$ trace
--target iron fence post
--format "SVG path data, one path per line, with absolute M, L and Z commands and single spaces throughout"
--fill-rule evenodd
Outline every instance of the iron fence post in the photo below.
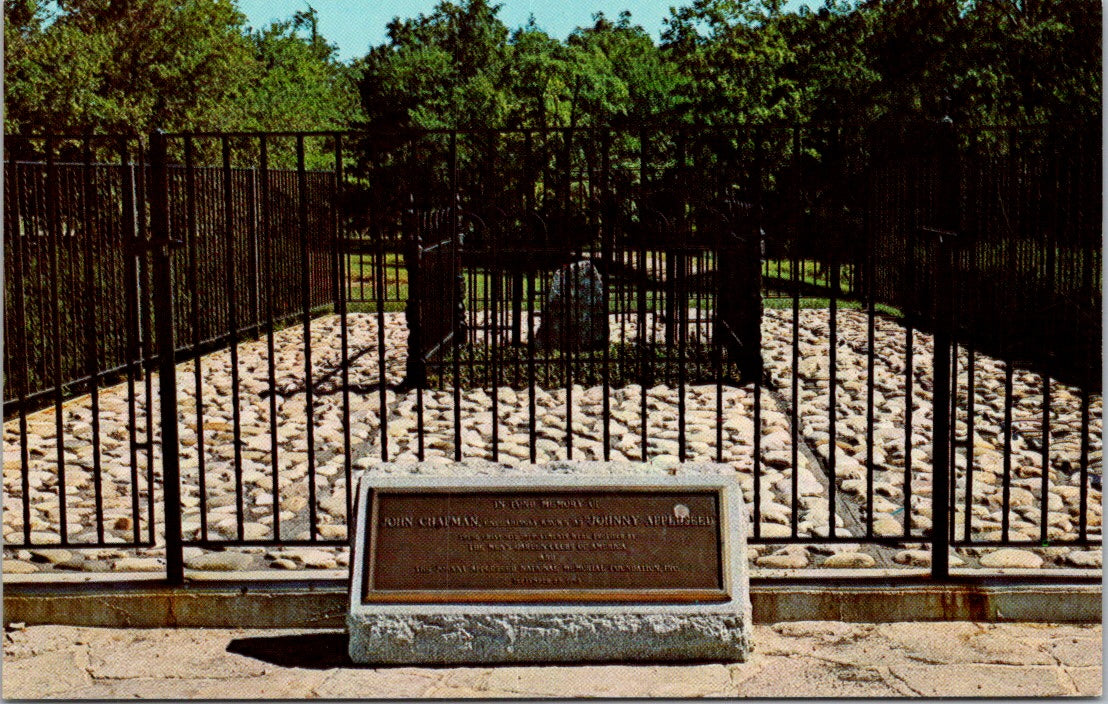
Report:
M 164 534 L 166 554 L 166 581 L 173 586 L 184 582 L 183 546 L 181 523 L 179 448 L 175 366 L 173 279 L 168 207 L 168 177 L 165 134 L 159 130 L 151 133 L 150 144 L 151 178 L 149 195 L 151 211 L 152 296 L 155 315 L 155 340 L 157 345 L 159 364 L 159 403 L 161 414 L 161 440 L 164 508 Z
M 935 284 L 936 289 L 933 352 L 933 436 L 932 459 L 933 473 L 931 485 L 932 495 L 932 525 L 931 529 L 932 547 L 931 574 L 934 579 L 946 579 L 949 575 L 949 488 L 950 462 L 951 340 L 947 324 L 950 311 L 950 245 L 941 237 L 938 244 Z M 910 506 L 905 509 L 910 514 Z
M 422 283 L 421 275 L 423 242 L 415 210 L 414 197 L 411 197 L 402 215 L 406 251 L 405 256 L 408 274 L 408 293 L 405 312 L 408 329 L 408 354 L 405 385 L 410 388 L 422 388 L 426 386 L 426 376 L 421 327 Z
M 952 431 L 951 356 L 954 288 L 953 269 L 954 240 L 958 237 L 961 189 L 956 137 L 952 121 L 946 117 L 938 127 L 938 170 L 940 200 L 938 204 L 935 249 L 935 274 L 933 280 L 933 393 L 932 406 L 933 418 L 931 534 L 932 544 L 931 577 L 938 580 L 949 578 L 950 520 L 951 435 Z M 910 521 L 911 506 L 906 506 L 906 521 Z

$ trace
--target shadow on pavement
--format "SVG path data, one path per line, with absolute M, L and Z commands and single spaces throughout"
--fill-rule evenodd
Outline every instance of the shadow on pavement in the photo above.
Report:
M 282 667 L 307 669 L 362 668 L 382 669 L 404 666 L 395 664 L 353 663 L 348 656 L 348 635 L 344 632 L 321 632 L 315 633 L 240 638 L 232 640 L 227 647 L 228 652 L 251 658 Z M 418 667 L 429 669 L 447 669 L 459 667 L 485 667 L 489 668 L 519 666 L 543 667 L 552 666 L 596 666 L 624 664 L 665 666 L 713 664 L 721 661 L 692 659 L 676 661 L 576 661 L 572 662 L 552 661 L 494 663 L 475 661 L 471 663 L 429 664 L 419 664 Z
M 241 655 L 282 667 L 310 669 L 330 669 L 340 667 L 357 667 L 349 658 L 347 651 L 348 640 L 345 631 L 302 634 L 240 638 L 232 640 L 227 647 L 228 652 Z

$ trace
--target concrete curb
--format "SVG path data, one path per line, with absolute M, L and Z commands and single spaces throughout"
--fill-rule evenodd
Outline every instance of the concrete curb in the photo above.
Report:
M 3 622 L 111 627 L 343 628 L 348 607 L 347 572 L 333 570 L 276 577 L 270 572 L 208 573 L 189 572 L 186 586 L 173 588 L 148 575 L 66 575 L 70 579 L 25 575 L 4 577 Z M 853 622 L 952 621 L 1072 623 L 1100 623 L 1102 616 L 1102 588 L 1098 578 L 1068 576 L 1061 579 L 1007 583 L 1000 579 L 952 578 L 951 583 L 924 583 L 900 570 L 894 575 L 825 570 L 751 579 L 751 597 L 755 624 L 787 621 L 829 620 Z

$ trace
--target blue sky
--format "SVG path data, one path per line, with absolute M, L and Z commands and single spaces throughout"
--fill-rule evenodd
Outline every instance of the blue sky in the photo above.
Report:
M 319 12 L 319 32 L 330 42 L 338 45 L 340 59 L 347 60 L 363 56 L 371 46 L 382 43 L 385 39 L 385 26 L 394 16 L 409 17 L 430 12 L 438 0 L 238 0 L 238 6 L 248 19 L 248 24 L 257 28 L 264 27 L 272 21 L 289 19 L 294 12 L 307 9 L 309 2 Z M 499 16 L 510 29 L 524 24 L 533 13 L 539 26 L 552 35 L 564 39 L 575 27 L 590 24 L 592 15 L 599 10 L 614 19 L 623 8 L 631 11 L 633 20 L 657 38 L 671 6 L 683 4 L 682 0 L 501 0 L 502 6 Z M 792 0 L 787 7 L 805 4 L 799 0 Z M 820 0 L 812 0 L 811 5 L 818 6 Z

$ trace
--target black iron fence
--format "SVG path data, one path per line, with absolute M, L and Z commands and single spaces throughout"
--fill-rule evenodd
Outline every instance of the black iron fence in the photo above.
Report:
M 143 143 L 126 139 L 119 148 L 126 161 L 116 164 L 95 162 L 106 140 L 93 138 L 85 140 L 23 139 L 23 143 L 44 153 L 44 161 L 5 162 L 7 323 L 5 371 L 9 392 L 4 404 L 8 416 L 22 403 L 34 408 L 48 404 L 56 392 L 67 398 L 122 376 L 130 364 L 148 367 L 154 363 L 149 261 L 147 257 L 149 223 L 147 185 L 149 170 Z M 331 264 L 335 192 L 333 172 L 304 172 L 302 184 L 293 169 L 232 168 L 230 142 L 223 140 L 223 166 L 197 166 L 191 138 L 183 143 L 183 163 L 167 167 L 169 224 L 176 257 L 174 289 L 178 306 L 174 323 L 179 357 L 190 357 L 227 346 L 231 335 L 256 337 L 267 324 L 282 325 L 299 315 L 302 302 L 300 270 L 307 269 L 309 308 L 331 307 L 338 298 Z M 68 148 L 90 157 L 88 162 L 60 162 L 54 157 Z M 302 199 L 304 222 L 297 220 Z M 305 237 L 309 245 L 305 254 L 300 245 Z
M 1101 135 L 1099 129 L 1086 126 L 1053 130 L 1039 129 L 989 128 L 951 133 L 947 147 L 917 131 L 896 133 L 899 140 L 915 146 L 894 151 L 870 170 L 863 186 L 868 193 L 864 219 L 866 249 L 877 259 L 873 270 L 875 299 L 915 316 L 917 324 L 928 325 L 928 315 L 918 297 L 922 284 L 935 276 L 934 264 L 917 232 L 931 223 L 919 220 L 938 211 L 941 197 L 957 209 L 956 227 L 963 240 L 956 253 L 953 299 L 957 308 L 956 335 L 970 345 L 1007 359 L 1020 360 L 1076 385 L 1100 389 L 1101 202 L 1099 198 Z M 853 258 L 856 272 L 864 274 L 866 267 Z
M 107 373 L 124 368 L 141 346 L 142 321 L 149 319 L 149 310 L 139 293 L 147 288 L 149 273 L 134 256 L 141 226 L 135 194 L 142 192 L 144 173 L 130 162 L 116 165 L 59 163 L 52 158 L 42 163 L 5 163 L 5 229 L 7 242 L 5 264 L 7 288 L 5 376 L 10 390 L 16 389 L 32 403 L 59 387 L 80 383 L 87 393 L 92 365 Z
M 5 493 L 21 510 L 4 514 L 8 546 L 148 546 L 165 539 L 171 580 L 181 578 L 183 546 L 345 546 L 354 471 L 372 461 L 434 458 L 532 462 L 558 458 L 728 461 L 745 480 L 755 545 L 799 543 L 931 544 L 934 575 L 944 576 L 951 546 L 1077 547 L 1100 544 L 1099 348 L 1086 344 L 1077 359 L 1061 354 L 1058 339 L 1084 340 L 1099 313 L 1099 165 L 1084 151 L 1018 149 L 1018 170 L 1003 140 L 973 147 L 990 157 L 976 162 L 970 137 L 940 130 L 908 151 L 839 130 L 763 126 L 696 130 L 537 130 L 366 134 L 154 135 L 147 160 L 136 142 L 105 140 L 119 155 L 119 166 L 97 166 L 95 146 L 75 142 L 88 158 L 69 168 L 56 159 L 64 140 L 44 138 L 42 165 L 7 164 L 5 223 L 21 234 L 6 251 L 6 387 L 17 403 L 5 406 L 5 443 L 19 458 L 5 469 Z M 583 261 L 599 276 L 607 343 L 583 350 L 566 339 L 539 344 L 557 279 Z M 1001 226 L 987 214 L 1031 192 L 1035 167 L 1054 158 L 1050 206 Z M 1045 298 L 1004 296 L 1031 268 L 1045 288 Z M 102 350 L 126 347 L 117 385 Z M 93 381 L 70 401 L 66 387 L 83 373 Z M 1039 344 L 1018 355 L 993 339 Z M 53 407 L 35 413 L 31 394 L 44 394 Z M 372 286 L 353 294 L 354 270 Z M 391 305 L 407 299 L 410 319 Z
M 339 247 L 343 254 L 345 270 L 345 294 L 348 301 L 355 304 L 375 305 L 378 298 L 377 285 L 384 285 L 383 299 L 388 310 L 402 310 L 409 297 L 408 268 L 406 259 L 409 249 L 399 212 L 390 217 L 375 218 L 374 226 L 364 225 L 345 233 Z

